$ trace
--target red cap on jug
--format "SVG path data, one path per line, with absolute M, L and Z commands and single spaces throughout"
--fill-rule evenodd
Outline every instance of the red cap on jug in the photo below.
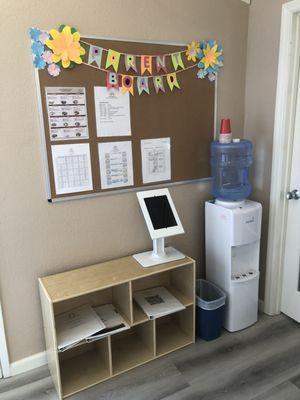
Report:
M 231 125 L 229 117 L 228 119 L 222 119 L 221 122 L 220 130 L 220 134 L 230 134 L 231 132 Z

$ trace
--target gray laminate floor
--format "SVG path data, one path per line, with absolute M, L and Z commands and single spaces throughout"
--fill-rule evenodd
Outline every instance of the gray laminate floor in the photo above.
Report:
M 218 339 L 209 343 L 199 340 L 195 344 L 124 374 L 114 379 L 103 383 L 70 398 L 72 400 L 195 400 L 300 400 L 300 326 L 283 315 L 274 317 L 263 315 L 255 326 L 241 332 L 230 334 L 226 332 Z M 0 400 L 57 400 L 47 368 L 43 367 L 26 374 L 5 380 L 0 380 Z

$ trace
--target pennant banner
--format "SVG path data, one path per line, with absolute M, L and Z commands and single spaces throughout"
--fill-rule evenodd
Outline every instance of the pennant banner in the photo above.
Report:
M 71 69 L 80 64 L 98 69 L 106 74 L 106 85 L 108 90 L 121 88 L 123 93 L 130 92 L 133 96 L 135 79 L 139 96 L 144 92 L 150 95 L 149 78 L 151 78 L 156 93 L 166 92 L 165 78 L 171 92 L 174 88 L 181 89 L 176 75 L 197 67 L 197 77 L 201 79 L 207 78 L 212 82 L 216 80 L 220 69 L 224 66 L 224 52 L 222 46 L 214 39 L 199 41 L 194 40 L 186 45 L 184 49 L 179 49 L 172 53 L 146 55 L 138 54 L 130 54 L 99 46 L 88 42 L 81 38 L 80 33 L 73 27 L 63 24 L 57 29 L 52 29 L 48 32 L 32 27 L 29 31 L 34 65 L 36 69 L 47 69 L 48 74 L 54 77 L 58 76 L 62 68 Z M 121 66 L 119 61 L 124 58 Z M 105 52 L 105 60 L 103 55 Z
M 108 50 L 108 51 L 105 68 L 109 68 L 111 65 L 114 69 L 116 73 L 118 70 L 119 62 L 121 54 L 118 52 L 111 49 Z
M 172 92 L 174 87 L 175 87 L 179 89 L 180 89 L 179 83 L 178 82 L 176 73 L 171 73 L 166 76 L 169 87 Z
M 133 94 L 134 96 L 134 90 L 133 86 L 134 78 L 132 76 L 126 75 L 122 75 L 122 94 L 127 93 L 125 92 L 130 92 L 132 96 Z
M 118 75 L 116 73 L 108 71 L 106 77 L 106 85 L 108 90 L 114 89 L 119 90 L 119 82 Z
M 137 86 L 139 95 L 141 95 L 142 92 L 147 92 L 145 93 L 150 94 L 149 89 L 148 81 L 148 77 L 137 77 Z
M 166 62 L 166 57 L 163 55 L 159 55 L 161 56 L 156 56 L 156 72 L 159 73 L 161 69 L 162 70 L 166 73 L 167 73 Z
M 156 93 L 159 93 L 157 92 L 161 91 L 165 93 L 165 90 L 163 81 L 163 77 L 161 76 L 157 76 L 153 77 L 153 82 Z
M 97 67 L 101 67 L 101 63 L 103 50 L 101 47 L 94 46 L 90 46 L 89 50 L 88 59 L 88 64 L 90 64 L 93 62 L 97 62 L 95 63 L 99 66 Z
M 141 59 L 141 72 L 142 76 L 147 70 L 151 76 L 152 72 L 152 56 L 143 56 L 142 54 Z
M 182 60 L 181 53 L 173 53 L 175 54 L 171 54 L 171 59 L 175 70 L 176 72 L 179 67 L 183 69 L 185 68 Z
M 137 72 L 136 60 L 136 56 L 127 54 L 124 57 L 125 67 L 127 72 L 131 69 L 136 72 Z

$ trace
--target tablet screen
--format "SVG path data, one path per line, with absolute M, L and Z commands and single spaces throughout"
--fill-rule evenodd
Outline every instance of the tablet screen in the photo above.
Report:
M 151 221 L 154 229 L 159 229 L 177 226 L 177 223 L 166 195 L 150 197 L 144 199 Z

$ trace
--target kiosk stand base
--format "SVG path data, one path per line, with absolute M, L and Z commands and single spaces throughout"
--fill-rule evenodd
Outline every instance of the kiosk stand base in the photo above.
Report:
M 133 255 L 133 258 L 140 263 L 142 267 L 149 267 L 169 262 L 185 258 L 185 255 L 172 247 L 164 247 L 164 237 L 159 239 L 153 239 L 153 250 Z

